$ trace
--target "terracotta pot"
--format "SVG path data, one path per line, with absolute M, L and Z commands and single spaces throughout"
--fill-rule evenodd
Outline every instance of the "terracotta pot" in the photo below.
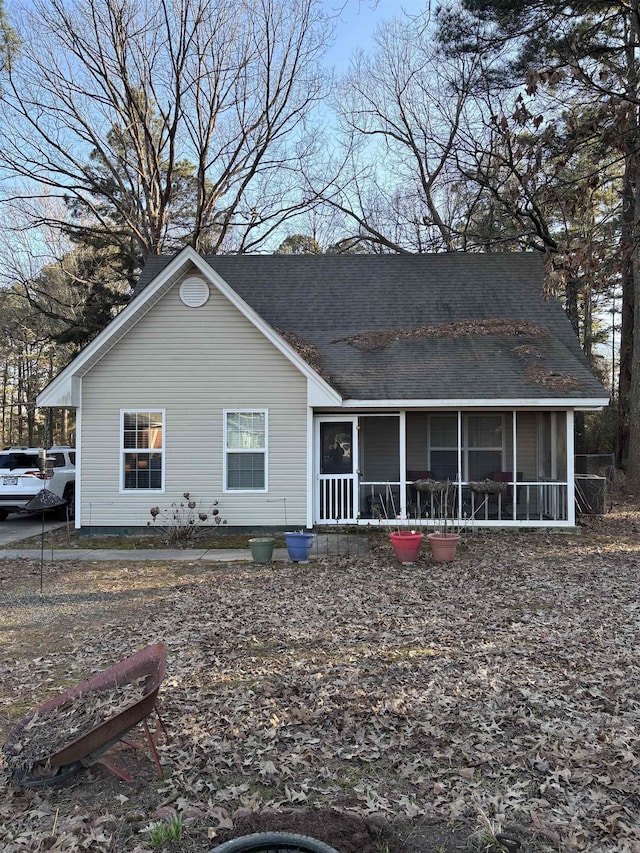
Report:
M 391 542 L 396 556 L 399 561 L 404 564 L 409 564 L 414 563 L 418 556 L 421 544 L 424 536 L 421 532 L 411 531 L 400 531 L 389 534 L 389 538 Z
M 440 562 L 452 561 L 456 555 L 457 545 L 460 539 L 460 534 L 430 533 L 428 536 L 433 556 L 435 561 Z

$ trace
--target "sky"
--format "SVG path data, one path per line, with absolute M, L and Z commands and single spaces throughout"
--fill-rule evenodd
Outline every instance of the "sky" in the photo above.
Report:
M 386 20 L 402 16 L 404 12 L 413 15 L 423 12 L 431 0 L 325 0 L 325 6 L 328 14 L 336 17 L 336 41 L 327 54 L 327 63 L 334 66 L 337 72 L 347 71 L 350 54 L 359 47 L 365 50 L 372 46 L 372 37 L 377 26 Z

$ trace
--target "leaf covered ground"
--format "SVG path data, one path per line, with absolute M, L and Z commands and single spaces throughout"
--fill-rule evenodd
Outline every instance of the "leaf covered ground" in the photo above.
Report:
M 162 715 L 172 739 L 159 747 L 165 773 L 161 781 L 144 753 L 124 753 L 116 758 L 137 778 L 129 785 L 99 766 L 85 770 L 61 789 L 22 790 L 1 765 L 0 848 L 8 853 L 43 850 L 150 851 L 152 825 L 181 816 L 184 828 L 179 850 L 204 851 L 244 829 L 263 829 L 264 812 L 300 832 L 307 826 L 343 852 L 386 850 L 396 853 L 455 849 L 475 829 L 518 836 L 528 851 L 640 851 L 640 599 L 640 511 L 630 505 L 585 522 L 581 534 L 501 532 L 467 534 L 454 564 L 435 564 L 425 548 L 416 566 L 400 566 L 384 539 L 374 540 L 368 556 L 325 557 L 306 565 L 201 564 L 45 563 L 44 592 L 39 594 L 39 563 L 0 560 L 2 650 L 0 661 L 0 738 L 4 741 L 17 718 L 59 692 L 150 643 L 162 640 L 167 646 L 168 671 L 160 693 Z

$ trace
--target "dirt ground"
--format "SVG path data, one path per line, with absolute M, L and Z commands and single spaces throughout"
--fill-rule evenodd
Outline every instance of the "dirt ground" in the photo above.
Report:
M 0 560 L 0 742 L 19 718 L 49 698 L 151 642 L 165 643 L 168 667 L 158 703 L 171 739 L 159 743 L 162 779 L 144 749 L 115 752 L 114 761 L 135 777 L 129 784 L 100 765 L 84 769 L 59 788 L 24 789 L 0 764 L 0 848 L 4 851 L 114 851 L 142 853 L 155 849 L 201 853 L 232 837 L 271 829 L 316 836 L 342 853 L 451 853 L 455 850 L 517 850 L 490 842 L 501 834 L 519 840 L 522 851 L 586 851 L 636 853 L 640 850 L 640 703 L 638 698 L 640 627 L 640 511 L 622 502 L 607 517 L 586 519 L 580 535 L 503 532 L 467 534 L 454 564 L 436 565 L 426 548 L 415 566 L 400 566 L 381 537 L 368 557 L 327 557 L 306 565 L 199 564 L 45 563 L 42 595 L 38 562 Z M 170 841 L 159 829 L 181 820 L 180 841 Z

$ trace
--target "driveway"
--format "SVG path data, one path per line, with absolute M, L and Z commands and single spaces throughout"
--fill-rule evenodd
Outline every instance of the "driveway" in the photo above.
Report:
M 42 530 L 42 517 L 40 514 L 10 513 L 6 520 L 0 523 L 0 546 L 19 541 L 41 534 Z M 66 523 L 45 516 L 44 528 L 45 532 L 62 526 Z

